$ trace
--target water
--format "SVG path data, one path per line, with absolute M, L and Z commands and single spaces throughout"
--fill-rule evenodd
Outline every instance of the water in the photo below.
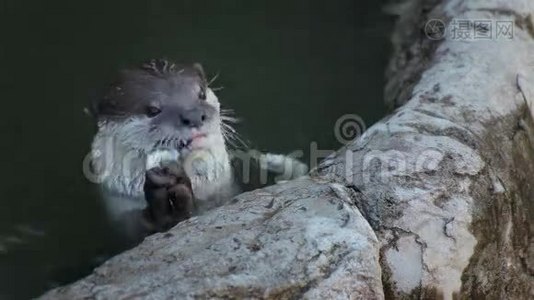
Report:
M 201 61 L 209 75 L 221 74 L 215 85 L 225 86 L 219 96 L 224 107 L 233 108 L 242 121 L 238 131 L 257 149 L 286 153 L 300 149 L 308 156 L 311 142 L 315 141 L 321 149 L 337 149 L 339 145 L 333 133 L 334 122 L 345 113 L 359 114 L 369 126 L 386 113 L 382 102 L 383 74 L 388 55 L 391 20 L 381 14 L 379 1 L 242 1 L 151 1 L 147 3 L 92 1 L 88 4 L 71 1 L 0 1 L 0 97 L 3 108 L 0 119 L 2 170 L 0 181 L 0 298 L 26 298 L 38 295 L 50 287 L 74 280 L 88 273 L 105 258 L 125 247 L 107 222 L 95 187 L 83 177 L 82 161 L 87 153 L 94 127 L 91 120 L 83 114 L 83 109 L 92 95 L 109 81 L 118 68 L 153 57 L 166 57 L 178 61 Z

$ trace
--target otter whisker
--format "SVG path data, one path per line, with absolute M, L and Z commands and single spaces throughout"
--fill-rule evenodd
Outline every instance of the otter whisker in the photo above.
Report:
M 235 148 L 239 145 L 245 148 L 249 148 L 246 142 L 242 139 L 234 128 L 230 125 L 226 123 L 222 122 L 221 123 L 221 130 L 223 134 L 223 136 L 228 143 Z
M 207 83 L 208 88 L 214 81 L 215 83 L 215 80 L 217 80 L 220 74 L 219 72 L 213 76 L 212 79 L 210 79 Z
M 234 110 L 230 109 L 221 109 L 220 112 L 220 116 L 222 121 L 225 122 L 234 123 L 238 123 L 240 120 L 238 118 L 234 117 Z
M 239 123 L 239 119 L 233 117 L 227 116 L 221 116 L 221 120 L 224 122 L 233 123 Z
M 226 109 L 221 109 L 220 112 L 221 115 L 225 115 L 234 114 L 234 110 L 232 109 L 224 108 Z
M 223 122 L 221 123 L 224 127 L 224 128 L 232 133 L 237 133 L 235 129 L 229 124 Z

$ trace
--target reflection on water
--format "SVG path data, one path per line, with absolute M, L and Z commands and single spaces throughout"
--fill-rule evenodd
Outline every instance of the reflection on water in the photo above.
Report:
M 243 121 L 238 131 L 258 149 L 286 153 L 296 150 L 307 152 L 311 141 L 316 141 L 321 149 L 334 149 L 338 147 L 332 128 L 339 117 L 347 113 L 359 114 L 369 125 L 385 113 L 382 103 L 383 72 L 387 58 L 390 21 L 380 13 L 380 4 L 374 0 L 303 1 L 184 1 L 139 3 L 92 1 L 88 4 L 66 1 L 2 1 L 0 5 L 0 29 L 3 41 L 0 45 L 0 92 L 3 108 L 0 120 L 3 142 L 0 152 L 2 160 L 0 227 L 0 298 L 27 298 L 55 285 L 71 281 L 87 273 L 106 258 L 127 246 L 116 235 L 104 216 L 96 189 L 82 176 L 82 164 L 94 129 L 90 119 L 83 115 L 83 108 L 89 98 L 111 79 L 117 68 L 152 57 L 166 57 L 177 60 L 202 62 L 209 75 L 221 74 L 215 85 L 225 86 L 219 94 L 223 106 L 233 108 Z

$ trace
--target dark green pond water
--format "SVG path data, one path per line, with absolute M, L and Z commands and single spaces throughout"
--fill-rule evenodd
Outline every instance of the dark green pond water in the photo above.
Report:
M 118 68 L 153 57 L 165 57 L 179 61 L 202 62 L 208 74 L 221 73 L 216 83 L 226 88 L 218 93 L 223 106 L 234 109 L 243 122 L 238 127 L 242 135 L 255 148 L 266 151 L 286 153 L 299 149 L 308 154 L 311 142 L 315 141 L 321 149 L 335 149 L 339 147 L 333 132 L 335 121 L 346 113 L 358 114 L 369 126 L 385 114 L 382 98 L 383 74 L 388 57 L 391 20 L 381 13 L 381 2 L 372 0 L 360 1 L 230 1 L 130 1 L 126 2 L 92 1 L 84 4 L 77 1 L 0 1 L 0 96 L 2 108 L 0 120 L 1 140 L 0 155 L 2 164 L 0 182 L 0 298 L 23 299 L 38 295 L 50 288 L 76 279 L 88 273 L 105 258 L 115 254 L 126 246 L 114 233 L 104 215 L 96 188 L 82 174 L 82 161 L 87 153 L 94 128 L 90 119 L 84 115 L 83 109 L 95 91 L 108 83 Z

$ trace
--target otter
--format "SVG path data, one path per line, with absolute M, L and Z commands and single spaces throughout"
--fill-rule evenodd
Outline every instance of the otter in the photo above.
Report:
M 232 169 L 225 139 L 227 125 L 217 97 L 209 86 L 201 64 L 180 65 L 164 60 L 154 59 L 136 68 L 122 70 L 117 79 L 105 94 L 92 103 L 91 111 L 97 122 L 97 130 L 92 143 L 91 152 L 93 167 L 104 173 L 101 184 L 109 214 L 114 220 L 131 218 L 132 212 L 143 210 L 144 221 L 149 220 L 157 231 L 166 229 L 191 215 L 195 207 L 211 207 L 234 193 Z M 188 168 L 183 167 L 187 160 L 195 156 L 197 161 L 191 161 Z M 171 165 L 162 165 L 165 156 Z M 168 160 L 169 153 L 174 158 Z M 193 196 L 195 205 L 191 204 Z
M 235 131 L 229 123 L 235 121 L 221 106 L 217 97 L 210 87 L 201 64 L 178 64 L 162 59 L 153 59 L 137 67 L 120 71 L 118 78 L 104 95 L 93 102 L 90 110 L 97 122 L 97 131 L 93 139 L 91 154 L 93 165 L 102 175 L 101 184 L 109 214 L 112 218 L 139 230 L 139 223 L 146 232 L 164 231 L 197 213 L 202 212 L 224 203 L 239 191 L 235 178 L 230 155 L 228 149 L 229 138 L 235 135 Z M 307 167 L 296 160 L 278 155 L 267 155 L 268 161 L 263 162 L 267 168 L 285 166 L 294 170 L 292 177 L 300 176 L 307 171 Z

